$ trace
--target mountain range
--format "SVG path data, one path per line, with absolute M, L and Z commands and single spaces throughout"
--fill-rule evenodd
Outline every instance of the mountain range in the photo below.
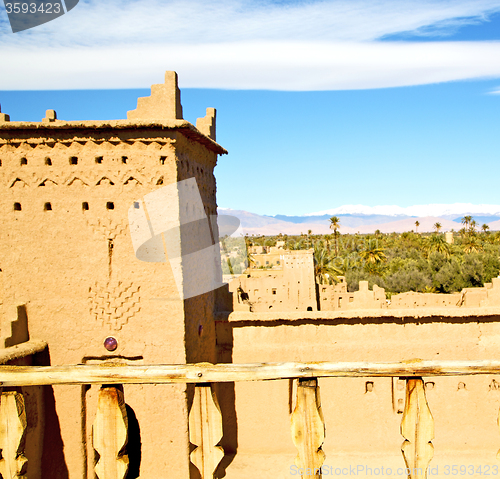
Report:
M 440 204 L 418 205 L 407 207 L 401 207 L 392 205 L 371 207 L 362 205 L 347 205 L 310 214 L 297 216 L 279 215 L 272 216 L 255 214 L 247 211 L 219 208 L 219 213 L 239 217 L 244 234 L 253 235 L 276 235 L 280 233 L 291 235 L 306 233 L 311 230 L 313 234 L 331 234 L 329 217 L 336 216 L 340 219 L 340 233 L 373 233 L 378 230 L 384 233 L 411 231 L 426 232 L 434 231 L 434 223 L 440 223 L 442 227 L 441 232 L 462 229 L 461 219 L 467 215 L 473 217 L 479 230 L 486 223 L 491 231 L 500 230 L 500 205 L 477 205 L 462 203 L 454 204 Z M 416 221 L 420 222 L 418 228 L 414 225 Z

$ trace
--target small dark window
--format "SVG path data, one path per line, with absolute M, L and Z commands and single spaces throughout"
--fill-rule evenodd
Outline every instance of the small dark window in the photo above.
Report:
M 52 209 L 51 203 L 50 202 L 46 202 L 44 205 L 44 211 L 51 211 Z
M 114 203 L 112 202 L 107 202 L 106 204 L 106 208 L 109 210 L 113 210 L 114 208 Z
M 2 160 L 0 160 L 0 166 L 2 166 Z
M 82 210 L 85 211 L 89 210 L 89 203 L 87 202 L 83 202 L 82 205 Z
M 70 164 L 73 165 L 77 165 L 78 163 L 78 158 L 76 157 L 71 157 L 70 160 Z
M 52 166 L 52 162 L 50 158 L 46 158 L 45 161 L 45 165 L 50 166 Z
M 22 209 L 21 204 L 16 202 L 15 204 L 14 202 L 14 211 L 21 211 Z
M 28 163 L 27 158 L 23 157 L 24 158 L 21 158 L 20 164 L 23 165 L 27 165 Z
M 135 209 L 139 209 L 140 207 L 140 206 L 139 202 L 134 202 L 134 207 Z
M 166 156 L 161 156 L 160 159 L 160 164 L 163 165 L 164 165 L 166 160 Z
M 127 163 L 127 159 L 129 159 L 125 156 L 121 156 L 123 157 L 121 159 L 123 164 L 126 164 Z
M 312 311 L 313 310 L 312 307 L 308 306 L 310 307 L 307 307 L 307 311 Z
M 103 157 L 101 156 L 99 156 L 95 158 L 95 163 L 100 164 L 102 164 L 103 160 Z

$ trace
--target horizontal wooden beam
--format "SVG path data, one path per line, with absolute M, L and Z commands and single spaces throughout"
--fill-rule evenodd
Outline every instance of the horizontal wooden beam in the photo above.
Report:
M 100 365 L 74 365 L 37 367 L 33 366 L 0 366 L 0 386 L 59 385 L 92 384 L 154 384 L 222 382 L 272 380 L 295 378 L 326 377 L 390 377 L 453 376 L 487 374 L 500 374 L 500 361 L 481 360 L 477 361 L 415 361 L 389 363 L 351 362 L 332 363 L 328 362 L 300 363 L 291 362 L 287 363 L 221 364 L 214 365 L 209 363 L 170 365 L 135 365 L 111 363 L 104 363 Z
M 0 364 L 4 364 L 10 361 L 30 356 L 37 353 L 41 352 L 47 348 L 47 344 L 45 341 L 31 340 L 17 345 L 2 349 L 0 349 Z

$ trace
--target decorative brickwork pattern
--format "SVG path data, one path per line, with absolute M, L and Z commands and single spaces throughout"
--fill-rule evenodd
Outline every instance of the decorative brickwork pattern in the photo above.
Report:
M 120 330 L 126 324 L 141 310 L 140 301 L 140 287 L 130 283 L 124 283 L 120 281 L 109 281 L 104 284 L 96 282 L 95 285 L 89 288 L 90 313 L 96 321 L 103 325 L 107 325 L 116 330 Z
M 113 240 L 121 234 L 127 234 L 128 224 L 123 220 L 118 222 L 109 218 L 94 218 L 87 220 L 89 226 L 95 234 L 109 240 L 109 239 Z

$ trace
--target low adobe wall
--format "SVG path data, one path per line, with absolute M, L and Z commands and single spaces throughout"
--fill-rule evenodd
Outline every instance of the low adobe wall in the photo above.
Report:
M 429 309 L 417 311 L 373 310 L 358 312 L 248 313 L 236 312 L 220 317 L 217 326 L 219 361 L 239 363 L 259 362 L 314 361 L 399 361 L 419 358 L 457 360 L 498 358 L 500 354 L 500 308 Z M 404 381 L 388 378 L 325 378 L 319 380 L 327 436 L 323 448 L 327 457 L 326 464 L 349 466 L 362 464 L 374 467 L 405 467 L 400 451 L 403 439 L 400 433 L 401 412 L 404 405 Z M 500 443 L 497 420 L 500 403 L 500 376 L 425 378 L 428 401 L 436 422 L 436 458 L 431 465 L 453 462 L 497 465 L 496 456 Z M 288 380 L 277 381 L 236 383 L 233 390 L 236 419 L 232 425 L 237 439 L 237 454 L 227 469 L 227 478 L 272 477 L 294 477 L 293 460 L 297 453 L 290 436 L 290 416 L 295 404 L 295 384 Z

